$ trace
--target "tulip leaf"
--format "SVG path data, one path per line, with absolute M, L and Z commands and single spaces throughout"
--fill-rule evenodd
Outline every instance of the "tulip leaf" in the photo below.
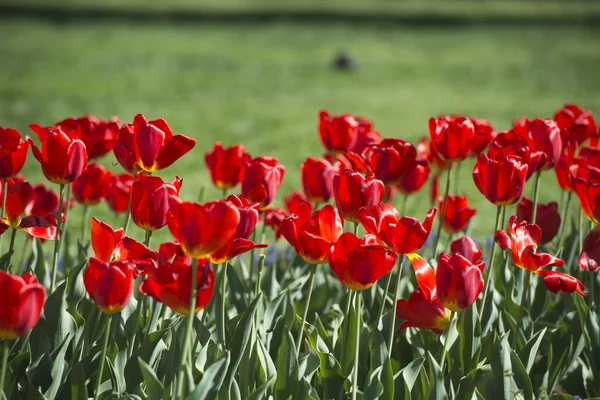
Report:
M 486 394 L 488 398 L 494 398 L 499 397 L 501 393 L 503 399 L 512 399 L 514 394 L 518 389 L 515 384 L 512 375 L 511 351 L 508 342 L 508 335 L 505 335 L 501 338 L 496 337 L 491 352 L 491 358 L 490 362 L 492 369 L 492 378 L 486 387 Z
M 125 373 L 127 384 L 127 392 L 134 392 L 138 385 L 143 381 L 144 377 L 137 361 L 140 357 L 147 365 L 153 365 L 162 352 L 166 349 L 166 345 L 162 340 L 169 330 L 170 329 L 165 329 L 153 332 L 146 336 L 143 341 L 141 346 L 137 350 L 133 352 L 132 356 L 128 361 L 125 367 Z
M 475 305 L 473 305 L 460 313 L 458 324 L 459 338 L 459 361 L 463 374 L 465 374 L 476 366 L 479 361 L 479 356 L 481 349 L 481 327 L 479 321 L 479 317 Z
M 138 357 L 138 364 L 148 393 L 150 398 L 154 399 L 158 399 L 164 397 L 164 388 L 162 384 L 156 375 L 154 371 L 142 358 Z
M 45 320 L 38 323 L 48 335 L 52 348 L 55 349 L 61 344 L 68 335 L 75 332 L 76 328 L 76 324 L 74 318 L 68 313 L 67 309 L 66 296 L 67 282 L 63 281 L 59 287 L 48 297 L 44 306 L 44 312 Z
M 286 328 L 284 331 L 284 335 L 277 360 L 277 370 L 278 372 L 275 384 L 275 391 L 274 396 L 276 400 L 287 399 L 290 397 L 294 398 L 297 394 L 299 379 L 299 371 L 298 360 L 296 354 L 296 349 L 293 338 L 290 331 Z
M 429 399 L 440 400 L 448 399 L 447 391 L 446 390 L 444 380 L 444 376 L 440 366 L 432 354 L 428 352 L 429 361 L 430 369 L 429 374 L 432 381 L 429 390 L 428 397 Z
M 200 382 L 190 394 L 187 399 L 206 399 L 208 400 L 216 398 L 223 383 L 231 358 L 230 352 L 225 352 L 224 356 L 220 359 L 211 364 L 205 372 Z
M 526 362 L 525 367 L 528 374 L 530 373 L 535 361 L 538 351 L 543 339 L 547 329 L 547 327 L 536 333 L 524 346 L 519 353 L 519 356 L 522 362 Z
M 416 381 L 418 378 L 422 367 L 425 362 L 425 358 L 419 357 L 412 361 L 405 367 L 397 373 L 394 377 L 395 387 L 395 391 L 396 397 L 402 396 L 401 393 L 403 393 L 403 399 L 410 399 L 410 394 L 412 391 Z M 400 388 L 404 387 L 404 391 L 402 392 Z
M 71 388 L 70 392 L 72 400 L 88 400 L 88 396 L 86 382 L 86 378 L 84 366 L 82 362 L 77 362 L 73 367 L 71 371 L 70 378 Z
M 50 399 L 54 399 L 62 386 L 63 380 L 63 375 L 66 365 L 65 356 L 72 338 L 73 338 L 73 334 L 69 334 L 64 340 L 60 347 L 54 352 L 53 357 L 54 359 L 51 371 L 52 383 L 49 388 L 45 391 L 44 395 Z
M 40 283 L 46 287 L 50 287 L 51 283 L 51 279 L 48 266 L 46 259 L 40 239 L 34 237 L 32 248 L 32 258 L 29 264 L 30 268 L 32 268 Z
M 532 384 L 527 371 L 523 365 L 520 359 L 514 350 L 510 349 L 510 354 L 512 366 L 513 376 L 517 387 L 521 389 L 523 395 L 525 400 L 533 400 L 533 391 Z
M 478 387 L 483 387 L 491 376 L 492 372 L 491 366 L 488 364 L 478 366 L 460 379 L 459 387 L 455 399 L 460 400 L 471 400 Z

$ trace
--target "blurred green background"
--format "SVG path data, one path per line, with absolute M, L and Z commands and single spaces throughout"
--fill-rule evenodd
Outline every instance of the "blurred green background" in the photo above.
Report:
M 600 27 L 588 22 L 600 15 L 600 1 L 441 1 L 310 2 L 260 1 L 196 2 L 192 0 L 152 1 L 55 1 L 51 5 L 62 10 L 94 8 L 162 13 L 168 10 L 202 13 L 255 13 L 263 10 L 297 12 L 326 10 L 355 15 L 386 14 L 425 19 L 429 14 L 461 19 L 469 16 L 480 22 L 465 24 L 385 24 L 338 21 L 311 23 L 309 18 L 292 22 L 283 19 L 267 23 L 204 21 L 196 23 L 143 22 L 105 17 L 94 20 L 43 18 L 4 17 L 0 26 L 0 124 L 30 134 L 29 123 L 51 124 L 66 117 L 88 113 L 107 118 L 117 114 L 125 124 L 138 112 L 150 119 L 165 118 L 175 132 L 193 136 L 198 142 L 194 150 L 160 175 L 170 181 L 175 174 L 184 178 L 182 197 L 195 200 L 202 186 L 207 187 L 206 199 L 220 196 L 212 187 L 202 157 L 217 139 L 227 145 L 242 143 L 252 155 L 277 156 L 287 169 L 279 197 L 300 185 L 300 164 L 307 156 L 323 154 L 317 131 L 317 113 L 323 108 L 335 113 L 349 112 L 369 117 L 384 137 L 398 137 L 414 142 L 427 133 L 428 118 L 445 112 L 488 118 L 499 131 L 508 128 L 513 120 L 522 116 L 549 117 L 566 102 L 574 102 L 597 113 L 600 109 Z M 461 170 L 461 191 L 467 193 L 478 212 L 472 233 L 489 235 L 495 212 L 471 182 L 471 160 Z M 541 200 L 559 200 L 560 193 L 552 171 L 544 173 Z M 427 189 L 409 201 L 409 213 L 422 218 L 428 206 Z M 333 60 L 343 51 L 357 63 L 352 71 L 340 71 L 332 68 Z M 24 174 L 32 182 L 44 182 L 44 177 L 30 154 Z M 111 223 L 118 223 L 103 204 L 94 213 Z M 32 9 L 46 2 L 2 3 Z M 111 154 L 102 161 L 116 171 L 121 171 Z M 80 208 L 71 212 L 73 226 L 80 224 Z M 567 23 L 552 23 L 563 18 Z

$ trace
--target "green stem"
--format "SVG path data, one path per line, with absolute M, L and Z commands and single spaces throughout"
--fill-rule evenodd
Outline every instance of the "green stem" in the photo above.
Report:
M 347 288 L 346 300 L 346 304 L 344 318 L 342 325 L 342 332 L 345 337 L 347 337 L 348 326 L 348 322 L 350 313 L 350 308 L 352 303 L 353 297 L 353 291 Z M 340 360 L 342 364 L 344 364 L 345 350 L 345 346 L 342 342 L 341 351 L 341 355 Z M 338 340 L 342 340 L 341 336 Z
M 402 194 L 400 200 L 400 205 L 398 209 L 400 217 L 401 216 L 403 216 L 405 212 L 407 202 L 408 198 L 408 194 Z
M 81 229 L 80 236 L 80 242 L 82 246 L 84 245 L 84 241 L 86 237 L 88 221 L 89 217 L 89 206 L 85 205 L 83 207 L 82 213 L 83 213 Z
M 358 232 L 359 224 L 358 222 L 354 222 L 353 231 L 354 235 L 357 236 L 358 236 Z
M 579 217 L 578 230 L 578 245 L 579 243 L 578 250 L 578 254 L 581 254 L 583 247 L 584 236 L 583 231 L 584 214 L 581 208 L 580 209 Z
M 197 287 L 198 265 L 197 260 L 192 259 L 191 264 L 192 273 L 191 282 L 191 291 L 189 309 L 189 313 L 187 317 L 187 324 L 184 342 L 183 354 L 181 367 L 185 366 L 187 358 L 191 348 L 191 338 L 193 327 L 193 321 L 195 317 L 196 295 L 197 291 Z
M 387 298 L 387 296 L 391 282 L 393 273 L 393 271 L 390 271 L 387 276 L 385 287 L 383 294 L 382 299 L 377 316 L 376 322 L 376 326 L 378 326 L 381 319 L 383 315 L 384 310 Z
M 98 400 L 100 393 L 100 386 L 102 382 L 102 377 L 104 370 L 104 366 L 106 358 L 107 351 L 111 328 L 112 317 L 108 314 L 108 321 L 106 325 L 105 335 L 104 335 L 102 351 L 100 361 L 100 367 L 97 378 L 96 385 L 96 389 L 94 395 L 94 400 Z
M 403 266 L 405 259 L 405 255 L 399 255 L 402 259 L 399 266 L 395 283 L 395 293 L 392 299 L 393 305 L 393 311 L 391 320 L 391 324 L 389 333 L 388 354 L 391 358 L 394 341 L 395 327 L 396 316 L 397 306 L 397 299 L 399 295 L 399 284 L 401 277 Z
M 226 346 L 226 325 L 225 316 L 226 290 L 227 272 L 229 261 L 228 261 L 223 264 L 222 278 L 221 281 L 221 296 L 220 311 L 221 317 L 219 329 L 220 329 L 220 336 L 223 342 L 224 349 Z
M 16 235 L 17 229 L 12 228 L 8 252 L 8 258 L 9 256 L 6 266 L 7 264 L 7 270 L 9 273 L 11 269 L 11 265 L 12 253 L 14 248 L 14 244 Z
M 356 400 L 358 391 L 358 375 L 360 342 L 361 324 L 361 295 L 360 291 L 356 291 L 355 298 L 356 322 L 355 331 L 356 335 L 355 352 L 354 362 L 353 377 L 353 383 L 352 400 Z
M 532 211 L 532 219 L 531 223 L 536 224 L 537 213 L 537 209 L 539 193 L 539 184 L 541 176 L 541 170 L 538 170 L 536 174 L 534 188 L 533 206 Z
M 454 311 L 452 311 L 450 317 L 450 322 L 447 327 L 445 331 L 445 336 L 443 346 L 440 363 L 440 369 L 443 375 L 443 373 L 446 357 L 448 348 L 447 348 L 449 336 L 450 334 L 450 329 L 452 325 L 452 321 L 453 321 L 457 313 Z
M 460 173 L 461 165 L 462 165 L 460 162 L 456 164 L 456 168 L 454 170 L 455 174 L 454 175 L 454 193 L 458 194 L 459 193 L 460 181 Z
M 223 199 L 226 199 L 228 195 L 228 193 L 227 189 L 222 189 L 222 195 Z
M 62 216 L 62 208 L 64 193 L 65 184 L 60 184 L 59 189 L 59 210 L 55 237 L 54 250 L 53 264 L 52 268 L 51 287 L 51 293 L 55 291 L 56 285 L 56 281 L 57 269 L 59 257 L 61 236 Z
M 566 202 L 561 218 L 561 223 L 559 228 L 558 239 L 557 237 L 556 253 L 562 246 L 563 237 L 564 233 L 565 229 L 564 229 L 567 222 L 567 219 L 569 214 L 570 204 L 573 192 L 568 192 Z
M 451 182 L 452 163 L 449 163 L 447 174 L 446 185 L 444 197 L 444 201 L 442 207 L 441 214 L 439 214 L 439 220 L 436 237 L 435 237 L 433 249 L 434 259 L 437 259 L 438 253 L 438 249 L 437 249 L 441 235 L 442 227 L 446 210 L 448 197 L 449 196 L 450 180 Z
M 311 265 L 310 271 L 309 284 L 308 290 L 307 299 L 300 328 L 297 337 L 296 343 L 297 347 L 296 350 L 296 354 L 298 357 L 300 353 L 300 349 L 302 346 L 302 342 L 304 330 L 304 326 L 306 321 L 311 299 L 314 281 L 317 265 Z
M 490 259 L 487 270 L 487 278 L 480 310 L 479 311 L 480 318 L 483 314 L 488 294 L 488 292 L 493 289 L 490 287 L 492 282 L 493 276 L 492 270 L 495 258 L 496 248 L 496 244 L 493 239 L 495 236 L 497 230 L 500 229 L 499 224 L 504 225 L 504 217 L 501 224 L 501 216 L 503 213 L 504 206 L 497 206 L 497 210 L 495 224 L 493 233 L 492 238 L 492 246 L 491 250 Z
M 153 234 L 153 231 L 149 230 L 146 230 L 145 233 L 145 239 L 144 244 L 146 247 L 150 247 L 152 234 Z
M 519 311 L 515 333 L 513 340 L 512 346 L 513 350 L 517 351 L 518 338 L 520 334 L 521 320 L 522 320 L 525 307 L 525 304 L 527 300 L 527 295 L 530 283 L 532 272 L 531 270 L 527 270 L 525 277 L 525 281 Z
M 7 368 L 8 368 L 7 364 L 9 353 L 8 339 L 4 339 L 3 344 L 3 350 L 2 363 L 0 369 L 0 394 L 4 395 L 5 394 L 4 390 L 4 386 Z
M 259 258 L 258 269 L 257 274 L 257 278 L 255 286 L 255 290 L 254 292 L 255 298 L 258 297 L 258 296 L 261 291 L 261 277 L 265 262 L 266 256 L 265 254 L 261 254 Z M 256 334 L 258 334 L 259 319 L 258 311 L 257 313 L 256 311 L 254 320 L 255 330 Z

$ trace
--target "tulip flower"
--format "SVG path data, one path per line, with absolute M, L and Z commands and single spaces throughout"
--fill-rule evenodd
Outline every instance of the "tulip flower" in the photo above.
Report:
M 173 262 L 165 262 L 160 264 L 157 269 L 140 284 L 140 292 L 164 304 L 175 312 L 184 315 L 189 315 L 192 288 L 190 284 L 192 281 L 192 269 L 188 263 L 174 260 Z M 196 282 L 196 299 L 194 313 L 196 313 L 208 305 L 213 295 L 215 279 L 213 268 L 211 264 L 205 259 L 200 259 L 193 262 L 197 263 L 199 273 L 197 275 Z
M 473 124 L 474 128 L 474 134 L 471 152 L 470 152 L 469 156 L 473 156 L 475 157 L 486 149 L 494 139 L 496 135 L 494 129 L 489 122 L 483 119 L 475 118 L 469 118 Z
M 440 334 L 447 328 L 451 320 L 451 311 L 445 308 L 437 298 L 431 301 L 427 300 L 419 288 L 409 296 L 408 300 L 402 299 L 397 301 L 396 317 L 407 321 L 401 327 L 402 330 L 410 327 L 429 329 L 435 333 Z
M 37 324 L 42 312 L 44 306 L 46 295 L 46 291 L 43 285 L 39 284 L 36 276 L 31 273 L 26 273 L 22 276 L 14 275 L 8 273 L 0 270 L 0 304 L 2 304 L 2 312 L 0 312 L 0 338 L 7 340 L 12 340 L 21 337 L 29 331 Z
M 115 174 L 112 175 L 104 197 L 111 210 L 116 213 L 121 213 L 127 211 L 129 207 L 129 203 L 131 196 L 131 192 L 134 179 L 132 175 L 127 173 L 117 175 Z
M 600 227 L 597 227 L 592 230 L 588 234 L 583 243 L 583 249 L 581 254 L 578 260 L 578 264 L 583 271 L 587 271 L 596 272 L 600 270 Z
M 591 111 L 587 110 L 583 110 L 578 106 L 574 104 L 567 104 L 554 115 L 554 119 L 557 125 L 563 134 L 563 142 L 568 143 L 573 143 L 577 146 L 582 145 L 587 140 L 596 134 L 597 127 Z
M 520 158 L 512 156 L 503 157 L 496 159 L 490 159 L 486 155 L 480 154 L 474 167 L 473 172 L 473 177 L 475 184 L 481 193 L 492 203 L 498 206 L 510 205 L 519 201 L 523 195 L 527 174 L 528 166 L 522 162 Z
M 73 194 L 76 201 L 84 206 L 88 206 L 98 204 L 104 197 L 107 191 L 111 181 L 111 172 L 107 170 L 101 165 L 97 163 L 93 163 L 88 165 L 81 175 L 73 183 Z
M 452 254 L 459 254 L 468 260 L 472 263 L 477 263 L 481 259 L 483 254 L 477 243 L 470 237 L 465 235 L 456 240 L 452 242 L 450 247 Z
M 530 157 L 535 158 L 539 155 L 540 161 L 539 169 L 544 170 L 551 169 L 559 159 L 563 149 L 563 144 L 560 133 L 560 130 L 554 121 L 549 119 L 543 120 L 540 119 L 530 120 L 523 118 L 515 124 L 513 129 L 515 133 L 519 134 L 527 140 L 531 150 Z M 533 169 L 537 171 L 538 167 Z
M 438 118 L 431 118 L 429 121 L 429 130 L 432 145 L 440 156 L 445 160 L 449 162 L 460 161 L 466 158 L 472 151 L 475 134 L 475 128 L 472 121 L 468 118 L 464 117 L 442 117 Z
M 417 157 L 416 148 L 411 144 L 403 140 L 389 138 L 383 140 L 377 144 L 369 146 L 363 150 L 360 154 L 349 152 L 346 154 L 349 159 L 357 170 L 364 173 L 374 173 L 376 177 L 386 185 L 395 185 L 399 183 L 402 177 L 414 169 L 417 163 L 416 158 Z
M 438 199 L 439 205 L 439 209 L 445 209 L 445 214 L 439 217 L 443 219 L 442 226 L 445 231 L 451 234 L 459 233 L 466 229 L 471 218 L 476 214 L 476 210 L 468 207 L 468 200 L 466 196 L 454 195 L 452 194 L 448 196 L 446 207 L 444 208 L 444 198 L 440 196 Z
M 184 253 L 182 248 L 180 244 L 176 241 L 172 241 L 159 244 L 158 257 L 159 265 L 167 262 L 178 263 L 182 262 L 187 265 L 191 264 L 192 258 Z
M 333 188 L 332 189 L 333 179 L 337 172 L 337 170 L 326 158 L 318 159 L 309 157 L 302 163 L 301 170 L 301 174 L 303 190 L 308 200 L 314 203 L 327 203 L 331 197 Z
M 369 146 L 377 144 L 381 142 L 381 136 L 379 132 L 373 131 L 372 122 L 364 118 L 359 117 L 355 118 L 358 123 L 357 138 L 353 146 L 352 146 L 347 150 L 360 154 L 363 150 Z
M 359 123 L 351 114 L 344 114 L 337 116 L 332 116 L 326 111 L 319 112 L 319 133 L 323 145 L 328 151 L 333 153 L 338 152 L 346 152 L 355 146 L 358 136 Z
M 496 136 L 494 140 L 491 143 L 488 150 L 488 158 L 495 160 L 500 160 L 510 156 L 518 157 L 522 163 L 527 164 L 528 168 L 527 173 L 527 179 L 529 179 L 534 173 L 540 169 L 544 161 L 541 152 L 532 153 L 532 149 L 527 138 L 512 130 L 507 132 L 503 132 Z
M 276 158 L 268 157 L 258 157 L 247 163 L 242 170 L 241 177 L 241 193 L 251 202 L 256 203 L 260 203 L 262 209 L 266 209 L 274 200 L 278 190 L 282 182 L 285 172 L 285 167 L 279 163 Z
M 428 161 L 424 160 L 417 160 L 417 163 L 414 169 L 407 173 L 400 181 L 396 187 L 399 191 L 405 195 L 413 194 L 419 191 L 423 187 L 430 175 L 430 165 Z
M 558 211 L 558 203 L 553 202 L 546 204 L 537 203 L 537 208 L 536 221 L 531 221 L 533 209 L 533 202 L 525 196 L 517 207 L 517 218 L 516 222 L 527 221 L 530 223 L 534 223 L 540 227 L 542 231 L 542 236 L 539 243 L 542 244 L 550 242 L 558 233 L 561 223 L 561 218 Z
M 578 176 L 575 181 L 575 189 L 581 205 L 582 210 L 586 217 L 596 224 L 600 224 L 600 168 L 589 166 L 578 167 Z
M 88 294 L 104 314 L 112 314 L 119 313 L 130 301 L 133 289 L 134 275 L 134 270 L 130 261 L 121 261 L 105 262 L 93 257 L 89 259 L 88 267 L 83 276 L 84 285 Z
M 293 192 L 286 196 L 284 196 L 284 203 L 287 210 L 287 215 L 299 214 L 304 207 L 308 207 L 305 205 L 300 205 L 303 203 L 309 203 L 308 206 L 311 212 L 312 214 L 312 206 L 306 196 L 301 193 L 297 191 L 293 191 Z
M 353 222 L 358 222 L 358 214 L 359 209 L 365 206 L 374 206 L 380 204 L 384 195 L 385 187 L 382 181 L 376 179 L 374 174 L 370 174 L 365 177 L 359 173 L 347 169 L 333 177 L 333 192 L 336 205 L 341 215 L 345 220 Z
M 293 214 L 282 221 L 280 228 L 281 233 L 295 249 L 298 254 L 309 264 L 323 264 L 328 261 L 330 248 L 336 242 L 343 232 L 343 220 L 335 207 L 328 205 L 310 215 L 310 206 L 307 202 L 301 204 L 299 215 Z
M 141 171 L 151 173 L 167 168 L 192 149 L 195 145 L 195 140 L 180 134 L 174 136 L 165 119 L 159 119 L 148 122 L 142 114 L 136 114 L 133 123 L 126 124 L 120 129 L 117 142 L 113 150 L 118 161 L 125 170 L 132 174 Z
M 477 300 L 483 289 L 484 285 L 483 276 L 484 262 L 480 261 L 475 264 L 465 257 L 459 254 L 455 254 L 451 256 L 441 253 L 436 270 L 436 280 L 437 296 L 442 305 L 446 308 L 456 312 L 461 311 L 470 306 Z
M 574 178 L 571 172 L 571 166 L 578 164 L 578 161 L 574 154 L 574 150 L 571 146 L 571 150 L 567 149 L 567 152 L 562 153 L 554 168 L 557 180 L 558 183 L 562 190 L 569 192 L 573 192 L 575 183 L 574 182 Z
M 349 289 L 354 290 L 365 290 L 369 288 L 379 279 L 390 272 L 393 268 L 397 259 L 397 255 L 378 244 L 374 236 L 367 234 L 362 240 L 351 233 L 345 233 L 333 244 L 329 257 L 329 262 L 331 267 L 336 274 L 341 283 Z
M 169 198 L 178 194 L 182 184 L 182 179 L 176 177 L 171 184 L 164 183 L 160 177 L 144 175 L 143 173 L 139 173 L 132 186 L 131 199 L 131 215 L 132 219 L 137 226 L 146 231 L 153 231 L 163 228 L 167 223 L 167 215 L 169 211 Z
M 205 157 L 205 162 L 208 167 L 214 185 L 221 190 L 227 190 L 236 186 L 239 182 L 241 170 L 250 158 L 242 145 L 235 145 L 225 149 L 220 142 L 216 142 L 212 151 L 206 152 Z
M 0 179 L 5 180 L 9 178 L 12 178 L 18 174 L 24 166 L 26 159 L 29 146 L 29 142 L 23 140 L 20 133 L 16 130 L 11 128 L 6 128 L 0 127 Z
M 177 199 L 173 199 L 167 219 L 169 229 L 175 238 L 180 244 L 184 253 L 195 259 L 206 258 L 225 246 L 235 236 L 240 220 L 240 211 L 235 205 L 228 201 L 215 201 L 204 204 L 193 202 L 185 202 Z

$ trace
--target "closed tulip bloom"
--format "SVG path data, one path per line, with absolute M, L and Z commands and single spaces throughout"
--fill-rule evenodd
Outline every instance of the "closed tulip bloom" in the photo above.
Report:
M 378 244 L 374 236 L 368 234 L 362 239 L 357 237 L 352 233 L 343 233 L 331 248 L 329 259 L 329 264 L 343 285 L 352 290 L 365 290 L 371 287 L 377 280 L 390 272 L 393 268 L 397 259 L 397 255 Z
M 73 196 L 78 203 L 88 206 L 98 204 L 105 196 L 111 181 L 112 174 L 101 165 L 97 163 L 93 163 L 88 165 L 81 175 L 73 183 Z
M 240 175 L 242 169 L 250 157 L 246 152 L 243 146 L 239 145 L 235 145 L 225 149 L 220 142 L 216 142 L 212 150 L 205 153 L 205 162 L 208 167 L 213 183 L 218 189 L 225 190 L 233 188 L 239 183 Z
M 42 131 L 38 134 L 41 140 L 41 150 L 30 140 L 33 154 L 40 164 L 45 177 L 51 182 L 57 184 L 68 184 L 72 182 L 81 175 L 87 164 L 88 160 L 87 152 L 84 144 L 81 140 L 71 137 L 59 129 L 50 129 Z
M 23 140 L 20 133 L 16 130 L 11 128 L 6 128 L 0 127 L 0 179 L 5 179 L 14 177 L 20 172 L 23 167 L 26 160 L 29 147 L 29 143 Z
M 241 192 L 248 200 L 254 203 L 260 203 L 262 209 L 267 208 L 274 200 L 281 184 L 285 173 L 285 167 L 279 163 L 277 159 L 272 157 L 258 157 L 249 162 L 242 170 L 241 179 Z
M 578 167 L 578 176 L 575 182 L 575 189 L 583 211 L 587 218 L 596 224 L 600 224 L 600 168 L 589 166 Z
M 159 119 L 148 122 L 141 113 L 134 117 L 134 122 L 123 126 L 119 133 L 117 142 L 114 147 L 114 153 L 118 161 L 126 171 L 133 174 L 140 171 L 151 173 L 167 168 L 192 149 L 195 145 L 195 140 L 180 134 L 174 136 L 165 119 Z
M 259 219 L 259 203 L 251 204 L 244 196 L 231 195 L 226 199 L 236 207 L 237 207 L 240 215 L 240 220 L 234 235 L 225 245 L 210 256 L 210 262 L 216 265 L 225 263 L 237 256 L 256 248 L 267 248 L 268 244 L 257 244 L 249 239 L 254 231 Z
M 169 211 L 169 198 L 178 194 L 182 184 L 182 179 L 176 177 L 171 184 L 164 183 L 162 179 L 156 176 L 148 176 L 138 172 L 138 176 L 132 186 L 131 201 L 131 217 L 134 223 L 143 230 L 152 231 L 160 229 L 167 224 L 167 215 Z
M 459 254 L 455 254 L 451 256 L 442 253 L 439 258 L 436 274 L 437 297 L 444 307 L 453 311 L 461 311 L 470 306 L 476 301 L 482 291 L 484 286 L 483 275 L 483 271 L 485 263 L 481 261 L 474 263 L 469 260 L 465 257 Z
M 303 190 L 309 201 L 316 203 L 321 203 L 328 202 L 332 195 L 333 177 L 337 174 L 337 170 L 326 158 L 318 159 L 309 157 L 302 163 L 301 170 L 301 174 Z
M 584 110 L 574 104 L 567 104 L 554 115 L 554 120 L 563 133 L 564 142 L 574 143 L 577 145 L 582 145 L 587 140 L 596 134 L 597 126 L 593 116 L 590 110 Z
M 505 205 L 510 205 L 519 201 L 523 195 L 527 174 L 528 166 L 520 161 L 522 160 L 514 156 L 502 157 L 495 160 L 487 157 L 486 155 L 480 154 L 474 167 L 473 172 L 473 177 L 475 184 L 481 193 L 493 204 L 498 206 Z
M 449 194 L 444 216 L 443 217 L 442 226 L 445 231 L 452 234 L 458 233 L 464 231 L 467 227 L 470 220 L 476 214 L 476 210 L 468 207 L 468 200 L 466 196 L 462 196 L 451 194 Z M 438 199 L 439 209 L 443 209 L 444 198 L 440 196 Z M 441 213 L 439 218 L 442 218 Z
M 308 263 L 313 264 L 323 264 L 328 261 L 330 248 L 336 242 L 343 232 L 343 220 L 335 207 L 328 205 L 310 215 L 310 209 L 308 203 L 302 203 L 308 205 L 302 206 L 299 215 L 294 214 L 283 220 L 280 227 L 280 232 L 295 249 L 298 254 Z
M 490 159 L 496 160 L 500 160 L 510 156 L 518 157 L 522 163 L 527 164 L 528 168 L 527 175 L 527 179 L 532 176 L 534 172 L 541 168 L 543 163 L 542 154 L 541 152 L 533 153 L 530 145 L 527 139 L 514 131 L 512 129 L 511 131 L 503 132 L 497 135 L 490 145 L 487 154 Z
M 401 327 L 401 329 L 412 327 L 424 329 L 428 329 L 438 334 L 442 333 L 450 323 L 451 317 L 451 311 L 444 307 L 437 298 L 431 301 L 427 300 L 419 288 L 409 296 L 408 300 L 404 299 L 398 300 L 397 305 L 396 317 L 407 321 Z
M 373 130 L 372 122 L 366 119 L 361 117 L 357 117 L 356 120 L 358 122 L 357 139 L 353 146 L 347 150 L 357 153 L 361 153 L 367 147 L 381 142 L 381 136 L 379 132 Z
M 191 263 L 192 258 L 185 254 L 180 244 L 176 241 L 172 241 L 159 244 L 158 257 L 159 265 L 167 262 L 178 263 L 183 263 L 187 265 Z
M 494 129 L 489 122 L 483 119 L 475 118 L 469 118 L 473 124 L 474 128 L 474 134 L 471 152 L 470 152 L 469 156 L 476 156 L 480 153 L 484 151 L 494 139 L 496 135 L 496 133 Z
M 46 295 L 46 290 L 38 281 L 35 275 L 31 273 L 25 273 L 22 277 L 17 275 L 13 275 L 0 270 L 0 303 L 3 307 L 0 307 L 0 338 L 7 340 L 11 340 L 16 339 L 22 336 L 32 329 L 38 322 L 44 306 Z
M 430 165 L 428 161 L 424 160 L 418 160 L 416 165 L 414 169 L 407 173 L 400 181 L 396 187 L 400 192 L 406 195 L 415 193 L 421 190 L 427 181 L 430 175 Z
M 543 170 L 552 169 L 560 157 L 563 149 L 563 143 L 561 137 L 560 130 L 554 121 L 549 119 L 543 120 L 539 119 L 531 120 L 524 118 L 517 122 L 513 129 L 516 133 L 527 139 L 529 145 L 531 149 L 531 157 L 539 155 L 541 162 L 539 169 Z
M 346 154 L 356 169 L 364 173 L 372 173 L 386 185 L 395 185 L 399 183 L 402 177 L 414 169 L 417 162 L 416 158 L 417 156 L 416 148 L 411 144 L 403 140 L 387 138 L 375 145 L 371 145 L 358 154 L 351 152 Z
M 483 254 L 477 243 L 470 237 L 465 235 L 456 240 L 452 242 L 450 247 L 452 254 L 459 254 L 464 257 L 468 260 L 473 263 L 477 263 L 481 259 Z
M 87 269 L 83 276 L 84 285 L 89 296 L 93 300 L 103 313 L 108 314 L 112 314 L 119 313 L 130 301 L 133 289 L 134 275 L 134 269 L 129 261 L 124 261 L 104 262 L 96 258 L 92 257 L 89 261 Z
M 298 214 L 302 203 L 308 203 L 309 201 L 306 196 L 298 191 L 294 191 L 284 197 L 284 203 L 287 210 L 287 215 Z M 308 206 L 312 212 L 312 205 L 308 204 Z M 307 207 L 305 204 L 301 207 Z
M 356 144 L 358 135 L 359 123 L 351 114 L 344 114 L 337 116 L 332 116 L 326 111 L 319 112 L 319 134 L 324 148 L 330 152 L 345 152 L 349 150 Z
M 471 153 L 475 134 L 475 128 L 471 120 L 465 117 L 442 117 L 438 118 L 431 118 L 429 121 L 429 130 L 432 145 L 443 159 L 450 162 L 459 161 L 463 160 Z
M 365 177 L 360 173 L 346 169 L 333 177 L 333 192 L 336 205 L 342 217 L 346 220 L 353 222 L 358 222 L 358 210 L 365 206 L 372 206 L 379 205 L 383 199 L 385 188 L 383 182 L 375 178 L 375 174 L 370 174 Z
M 46 186 L 42 184 L 32 186 L 33 189 L 31 197 L 25 208 L 24 215 L 31 215 L 44 216 L 47 214 L 53 212 L 58 212 L 59 204 L 59 195 L 54 191 L 45 187 Z M 64 212 L 66 204 L 63 204 L 63 212 Z
M 423 136 L 419 141 L 417 147 L 418 159 L 423 161 L 423 159 L 428 161 L 432 171 L 435 176 L 439 175 L 443 171 L 447 169 L 449 165 L 448 161 L 447 161 L 442 158 L 434 147 L 432 142 L 430 138 Z
M 576 165 L 577 161 L 573 153 L 566 152 L 561 155 L 554 168 L 557 180 L 558 183 L 562 190 L 570 192 L 574 191 L 574 184 L 575 186 L 574 178 L 571 172 L 571 166 Z
M 531 221 L 533 209 L 533 203 L 529 198 L 524 197 L 517 207 L 517 222 L 526 221 L 534 223 L 540 227 L 542 231 L 542 236 L 540 242 L 542 244 L 550 242 L 557 234 L 560 228 L 561 220 L 557 203 L 553 202 L 546 204 L 538 203 L 537 208 L 536 221 Z
M 583 283 L 574 277 L 557 271 L 549 270 L 540 270 L 535 273 L 544 279 L 544 284 L 549 291 L 560 294 L 571 294 L 575 292 L 586 298 L 587 294 L 584 292 L 585 288 Z
M 175 312 L 184 315 L 188 315 L 190 310 L 192 269 L 188 263 L 178 262 L 163 262 L 154 272 L 140 284 L 140 292 L 148 296 L 165 305 Z M 192 261 L 198 263 L 197 290 L 195 312 L 199 311 L 208 305 L 213 295 L 215 279 L 212 265 L 205 259 Z
M 128 210 L 131 196 L 131 192 L 134 179 L 132 175 L 128 173 L 121 174 L 112 174 L 104 197 L 111 210 L 116 213 L 121 213 Z
M 585 239 L 583 243 L 583 249 L 581 254 L 578 260 L 578 264 L 583 271 L 587 271 L 596 272 L 600 270 L 600 227 L 596 227 L 595 229 L 591 230 Z
M 184 253 L 196 259 L 208 257 L 222 248 L 235 236 L 240 219 L 240 211 L 235 205 L 228 201 L 221 200 L 202 204 L 194 202 L 173 201 L 168 216 L 168 223 L 169 229 L 175 238 L 180 244 Z

